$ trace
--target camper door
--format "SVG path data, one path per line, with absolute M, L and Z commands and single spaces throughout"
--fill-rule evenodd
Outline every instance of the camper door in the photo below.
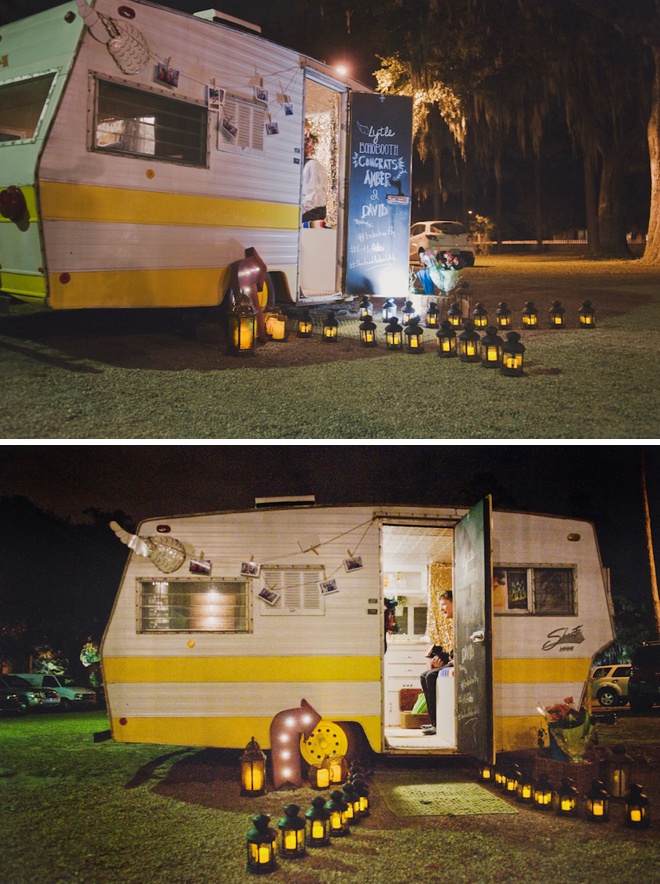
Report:
M 478 504 L 456 525 L 454 537 L 455 555 L 454 591 L 455 665 L 457 719 L 457 748 L 462 753 L 490 763 L 494 763 L 493 716 L 493 690 L 492 605 L 491 498 L 487 497 Z

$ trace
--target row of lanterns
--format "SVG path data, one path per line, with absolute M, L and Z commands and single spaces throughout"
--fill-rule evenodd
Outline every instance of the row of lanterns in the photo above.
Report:
M 518 766 L 513 765 L 506 769 L 484 763 L 479 770 L 479 778 L 482 783 L 494 785 L 520 802 L 542 811 L 554 810 L 559 816 L 579 817 L 579 792 L 572 778 L 564 778 L 558 788 L 553 788 L 545 773 L 540 773 L 536 779 L 522 774 Z M 623 797 L 625 804 L 625 823 L 628 827 L 641 829 L 649 827 L 650 823 L 649 801 L 640 784 L 632 782 L 627 793 L 617 797 Z M 587 819 L 597 822 L 605 822 L 609 820 L 610 794 L 600 780 L 593 780 L 590 789 L 584 792 L 585 806 Z

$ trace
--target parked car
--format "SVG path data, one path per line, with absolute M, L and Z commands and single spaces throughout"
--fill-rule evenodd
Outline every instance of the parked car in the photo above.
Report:
M 458 255 L 464 261 L 466 266 L 473 266 L 475 262 L 474 246 L 469 233 L 462 223 L 455 221 L 422 221 L 412 225 L 410 233 L 410 262 L 417 262 L 420 248 L 425 250 L 429 248 L 447 250 Z
M 628 687 L 630 707 L 633 712 L 649 712 L 653 706 L 660 703 L 660 642 L 650 642 L 644 644 L 633 653 L 631 660 L 631 674 Z
M 22 711 L 20 701 L 17 693 L 9 689 L 4 688 L 0 688 L 0 713 L 17 713 Z
M 50 689 L 37 688 L 28 681 L 15 674 L 5 674 L 0 676 L 0 687 L 11 691 L 18 695 L 20 705 L 23 711 L 40 711 L 57 710 L 60 706 L 60 698 L 54 690 Z
M 631 668 L 630 664 L 617 664 L 593 667 L 590 674 L 591 682 L 591 694 L 592 700 L 598 700 L 601 706 L 611 707 L 618 705 L 625 705 L 628 699 L 628 685 Z
M 91 688 L 75 685 L 74 680 L 64 676 L 42 673 L 21 673 L 19 676 L 38 688 L 51 689 L 60 697 L 60 707 L 63 712 L 86 708 L 95 708 L 97 701 L 96 693 Z

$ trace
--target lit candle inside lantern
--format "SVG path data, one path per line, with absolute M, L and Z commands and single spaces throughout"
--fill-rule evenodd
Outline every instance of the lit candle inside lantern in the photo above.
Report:
M 233 341 L 234 347 L 238 350 L 250 349 L 253 341 L 253 328 L 252 324 L 248 325 L 244 324 L 235 328 L 233 336 Z
M 572 802 L 571 800 L 567 798 L 563 798 L 561 802 L 561 810 L 567 812 L 571 810 L 572 808 Z
M 270 862 L 271 852 L 271 848 L 267 845 L 260 845 L 258 855 L 258 862 L 264 864 Z
M 256 767 L 250 767 L 247 773 L 247 779 L 246 786 L 249 791 L 260 791 L 263 787 L 263 774 L 261 769 Z
M 442 350 L 445 352 L 449 352 L 451 348 L 450 349 L 450 344 L 449 340 L 443 340 L 442 343 Z
M 312 838 L 322 838 L 324 834 L 324 827 L 322 822 L 314 820 L 312 824 Z
M 592 810 L 593 816 L 602 816 L 604 812 L 603 804 L 600 802 L 595 802 Z
M 474 356 L 475 354 L 475 346 L 473 342 L 468 341 L 467 343 L 466 341 L 466 355 L 470 356 Z
M 330 771 L 326 768 L 318 768 L 316 775 L 317 786 L 320 788 L 325 788 L 329 786 L 330 778 Z
M 497 361 L 498 357 L 498 352 L 497 347 L 493 346 L 489 346 L 487 349 L 487 361 Z
M 417 348 L 419 345 L 418 340 L 416 336 L 411 336 L 410 343 L 411 348 Z
M 292 831 L 286 833 L 285 839 L 285 845 L 286 849 L 293 850 L 295 849 L 297 845 L 296 832 Z
M 341 763 L 331 763 L 330 768 L 331 783 L 340 783 L 342 779 L 342 768 Z
M 342 824 L 341 815 L 339 812 L 333 812 L 331 818 L 331 825 L 334 830 L 340 829 Z
M 286 335 L 286 320 L 276 316 L 269 316 L 266 321 L 266 330 L 273 340 L 284 340 Z
M 640 822 L 642 818 L 641 811 L 640 809 L 632 809 L 630 812 L 630 820 L 633 822 Z

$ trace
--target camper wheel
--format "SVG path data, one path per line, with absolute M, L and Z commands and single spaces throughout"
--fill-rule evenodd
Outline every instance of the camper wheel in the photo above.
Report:
M 275 305 L 275 285 L 271 273 L 266 273 L 264 286 L 258 294 L 259 303 L 262 309 L 266 309 Z M 230 283 L 226 291 L 222 301 L 220 305 L 226 313 L 232 308 L 235 302 L 235 294 Z

